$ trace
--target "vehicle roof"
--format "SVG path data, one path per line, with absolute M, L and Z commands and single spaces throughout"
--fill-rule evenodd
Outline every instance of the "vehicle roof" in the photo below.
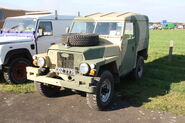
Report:
M 15 18 L 27 18 L 40 19 L 51 19 L 52 20 L 53 19 L 54 20 L 56 16 L 57 15 L 52 14 L 39 14 L 41 15 L 37 14 L 39 15 L 28 15 L 20 16 L 12 17 L 8 17 L 8 19 Z M 73 19 L 77 16 L 71 15 L 58 15 L 57 14 L 58 19 Z
M 88 21 L 86 20 L 93 21 L 117 21 L 132 20 L 134 19 L 139 20 L 144 20 L 144 21 L 148 20 L 148 17 L 145 15 L 143 15 L 135 13 L 130 12 L 122 13 L 110 12 L 112 13 L 96 13 L 84 16 L 85 17 L 78 17 L 74 19 L 79 21 L 80 20 L 84 21 L 82 20 L 86 21 L 84 20 Z

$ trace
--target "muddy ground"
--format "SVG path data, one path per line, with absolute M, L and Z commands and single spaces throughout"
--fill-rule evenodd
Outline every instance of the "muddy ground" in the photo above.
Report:
M 36 93 L 18 94 L 8 93 L 4 93 L 0 92 L 0 123 L 57 123 L 63 123 L 67 122 L 72 123 L 92 123 L 90 122 L 99 123 L 110 123 L 108 122 L 121 123 L 184 123 L 185 119 L 185 116 L 179 115 L 178 116 L 170 113 L 160 111 L 146 110 L 140 107 L 136 107 L 130 106 L 127 102 L 123 100 L 118 96 L 115 101 L 110 107 L 110 108 L 105 111 L 94 111 L 89 108 L 86 103 L 86 98 L 74 93 L 69 93 L 63 96 L 63 92 L 57 97 L 53 98 L 49 98 L 43 97 Z

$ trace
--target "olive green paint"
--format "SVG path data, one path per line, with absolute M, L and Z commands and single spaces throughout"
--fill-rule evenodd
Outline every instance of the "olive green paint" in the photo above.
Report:
M 119 37 L 104 36 L 100 35 L 100 42 L 98 46 L 76 47 L 72 47 L 61 44 L 54 45 L 49 48 L 47 54 L 43 55 L 37 55 L 40 57 L 44 57 L 48 56 L 50 64 L 46 65 L 50 68 L 50 73 L 54 73 L 61 77 L 63 76 L 55 73 L 55 69 L 58 65 L 57 55 L 58 53 L 62 53 L 68 54 L 74 54 L 74 68 L 78 70 L 81 63 L 94 64 L 96 73 L 94 76 L 86 75 L 82 75 L 78 71 L 74 77 L 73 75 L 71 80 L 67 80 L 66 78 L 60 79 L 53 78 L 48 76 L 40 76 L 40 68 L 32 67 L 27 67 L 27 73 L 28 79 L 44 83 L 63 87 L 82 91 L 91 93 L 95 92 L 95 87 L 91 85 L 94 83 L 94 77 L 97 77 L 99 72 L 103 66 L 105 66 L 112 62 L 116 63 L 116 67 L 118 72 L 118 77 L 126 74 L 134 69 L 136 65 L 137 56 L 139 52 L 145 50 L 147 55 L 149 37 L 148 20 L 148 16 L 133 13 L 117 14 L 119 13 L 103 14 L 95 14 L 77 18 L 73 21 L 88 22 L 121 22 L 123 23 L 130 22 L 134 23 L 134 37 L 131 39 L 126 39 L 125 28 L 123 28 L 123 34 Z M 106 67 L 109 68 L 109 66 Z M 115 71 L 110 71 L 113 72 Z

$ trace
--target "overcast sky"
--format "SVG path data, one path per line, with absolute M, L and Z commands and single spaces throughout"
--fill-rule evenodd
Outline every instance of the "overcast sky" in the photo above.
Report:
M 15 9 L 36 10 L 58 10 L 59 13 L 64 13 L 77 14 L 78 11 L 80 11 L 82 16 L 83 15 L 99 12 L 132 12 L 144 14 L 148 15 L 150 19 L 150 21 L 157 21 L 166 20 L 176 22 L 185 22 L 185 0 L 0 0 L 0 7 L 4 8 Z

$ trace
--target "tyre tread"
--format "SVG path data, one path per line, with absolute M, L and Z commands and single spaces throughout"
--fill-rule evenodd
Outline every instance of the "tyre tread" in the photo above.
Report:
M 99 42 L 99 36 L 97 34 L 85 33 L 71 33 L 67 34 L 63 34 L 61 38 L 61 39 L 62 44 L 66 45 L 65 44 L 72 46 L 93 46 L 98 44 Z

